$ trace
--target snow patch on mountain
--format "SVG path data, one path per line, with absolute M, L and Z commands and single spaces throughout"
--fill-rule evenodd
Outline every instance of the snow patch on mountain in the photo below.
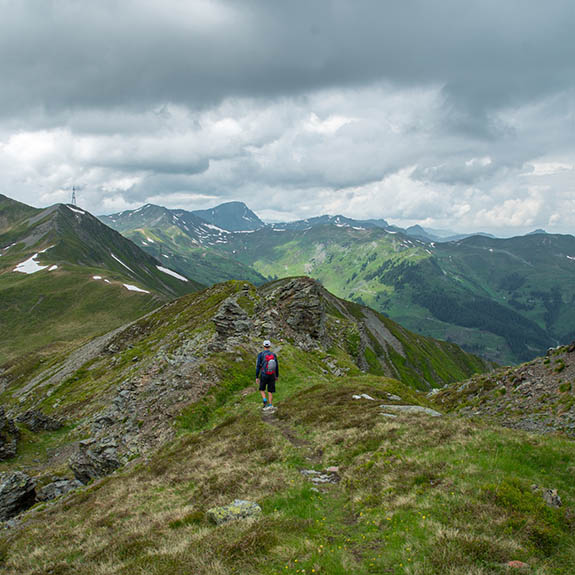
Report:
M 164 273 L 172 276 L 182 281 L 186 282 L 190 281 L 188 279 L 172 270 L 169 269 L 161 266 L 156 266 L 158 270 Z
M 112 253 L 110 253 L 111 256 L 123 266 L 127 269 L 133 273 L 134 273 L 133 270 L 124 263 L 117 257 Z
M 230 232 L 212 224 L 207 223 L 202 225 L 205 227 L 218 231 L 218 232 L 227 234 L 230 233 Z
M 38 252 L 31 257 L 27 260 L 19 264 L 15 267 L 13 271 L 22 273 L 30 275 L 38 272 L 47 268 L 49 266 L 43 266 L 38 263 L 35 259 L 39 256 Z
M 124 287 L 130 291 L 149 294 L 150 292 L 146 290 L 144 290 L 136 286 L 128 284 L 123 284 Z

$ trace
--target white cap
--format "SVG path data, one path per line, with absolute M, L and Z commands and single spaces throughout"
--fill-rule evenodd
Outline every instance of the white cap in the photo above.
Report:
M 271 342 L 268 340 L 264 340 L 263 345 L 265 347 L 271 347 Z

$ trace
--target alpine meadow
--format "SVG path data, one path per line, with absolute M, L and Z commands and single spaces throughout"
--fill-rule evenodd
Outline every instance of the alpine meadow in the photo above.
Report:
M 494 2 L 333 0 L 274 2 L 267 0 L 62 1 L 0 0 L 0 289 L 0 575 L 572 575 L 575 571 L 575 406 L 575 13 L 568 0 Z

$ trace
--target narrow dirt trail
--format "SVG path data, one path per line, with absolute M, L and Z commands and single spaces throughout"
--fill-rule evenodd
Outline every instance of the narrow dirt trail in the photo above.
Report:
M 304 454 L 305 459 L 314 465 L 320 465 L 322 461 L 323 451 L 320 449 L 315 449 L 311 442 L 298 436 L 294 429 L 284 420 L 277 418 L 277 411 L 268 412 L 262 411 L 261 417 L 263 422 L 279 431 L 283 437 L 289 441 L 296 449 L 302 449 Z

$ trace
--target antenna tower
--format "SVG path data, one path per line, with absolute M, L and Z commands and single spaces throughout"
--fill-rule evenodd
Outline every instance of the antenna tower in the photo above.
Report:
M 72 192 L 71 205 L 77 206 L 77 198 L 76 193 L 77 189 L 74 185 L 72 188 Z

